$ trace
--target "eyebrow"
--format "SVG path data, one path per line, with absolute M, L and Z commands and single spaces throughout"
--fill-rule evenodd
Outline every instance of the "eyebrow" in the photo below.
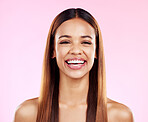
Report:
M 88 38 L 92 39 L 92 37 L 88 35 L 84 35 L 86 36 L 81 36 L 81 38 Z
M 59 39 L 64 37 L 68 38 L 72 38 L 72 36 L 67 35 L 63 35 L 59 37 Z M 88 38 L 92 39 L 92 37 L 88 35 L 84 35 L 86 36 L 81 36 L 81 38 Z
M 71 38 L 73 38 L 71 36 L 67 35 L 63 35 L 59 37 L 59 39 L 64 37 Z

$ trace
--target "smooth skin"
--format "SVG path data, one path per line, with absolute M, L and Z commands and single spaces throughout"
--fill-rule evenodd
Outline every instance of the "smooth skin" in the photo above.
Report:
M 58 28 L 55 35 L 55 45 L 54 54 L 52 58 L 56 58 L 59 69 L 60 75 L 60 77 L 59 82 L 60 80 L 59 89 L 59 122 L 85 122 L 86 120 L 87 99 L 87 95 L 89 86 L 89 72 L 92 67 L 94 62 L 94 58 L 97 58 L 95 52 L 96 48 L 95 37 L 95 32 L 93 27 L 85 21 L 79 18 L 75 18 L 64 22 Z M 128 107 L 120 103 L 114 101 L 110 99 L 107 100 L 108 122 L 133 122 L 133 117 L 132 113 Z M 38 107 L 38 98 L 34 98 L 26 101 L 21 104 L 16 111 L 15 115 L 14 122 L 36 122 L 37 111 Z M 80 69 L 79 70 L 75 70 L 71 69 L 66 65 L 65 60 L 69 59 L 70 58 L 75 58 L 73 57 L 82 58 L 86 60 L 86 65 Z

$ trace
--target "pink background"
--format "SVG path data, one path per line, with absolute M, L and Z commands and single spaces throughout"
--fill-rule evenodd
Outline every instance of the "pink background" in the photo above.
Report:
M 89 11 L 97 20 L 101 28 L 104 42 L 106 65 L 107 89 L 107 94 L 109 98 L 125 104 L 131 109 L 134 115 L 135 122 L 148 122 L 147 114 L 148 104 L 147 106 L 148 100 L 147 96 L 148 90 L 148 27 L 148 1 L 146 0 L 97 0 L 39 0 L 0 0 L 0 83 L 0 122 L 9 122 L 13 121 L 14 114 L 17 106 L 25 100 L 39 96 L 42 64 L 47 35 L 51 22 L 58 13 L 70 7 L 80 7 Z

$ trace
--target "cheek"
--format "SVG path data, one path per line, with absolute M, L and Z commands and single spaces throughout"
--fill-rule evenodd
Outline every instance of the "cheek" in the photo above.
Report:
M 66 55 L 68 51 L 68 49 L 63 47 L 57 47 L 56 52 L 56 58 L 60 60 L 62 60 L 62 57 L 63 59 Z
M 88 47 L 85 51 L 87 54 L 89 58 L 94 58 L 95 54 L 95 48 L 89 48 L 88 50 Z

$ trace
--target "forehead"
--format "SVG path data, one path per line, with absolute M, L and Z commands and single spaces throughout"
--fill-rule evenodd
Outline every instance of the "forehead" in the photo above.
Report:
M 95 31 L 93 27 L 87 22 L 82 19 L 78 18 L 73 18 L 75 19 L 71 19 L 64 22 L 59 26 L 56 32 L 56 36 L 59 36 L 65 34 L 79 36 L 86 35 L 84 34 L 89 35 L 95 35 Z

